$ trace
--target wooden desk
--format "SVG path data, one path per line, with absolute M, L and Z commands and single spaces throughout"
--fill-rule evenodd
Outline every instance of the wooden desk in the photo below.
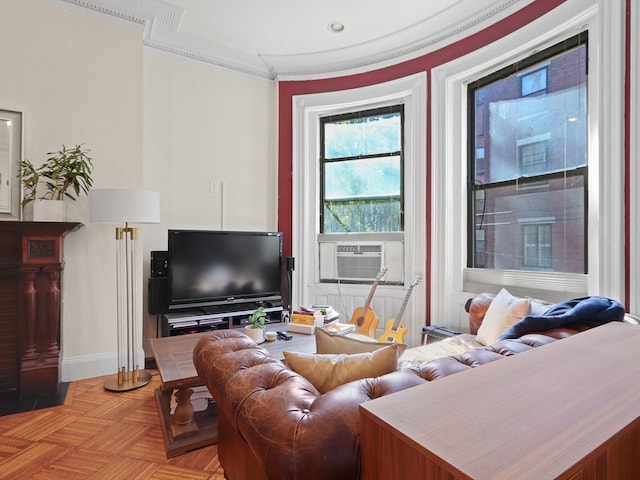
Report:
M 193 349 L 202 336 L 210 332 L 174 336 L 151 339 L 150 344 L 162 382 L 155 392 L 156 401 L 162 425 L 167 457 L 170 458 L 204 446 L 217 442 L 217 410 L 214 404 L 204 411 L 194 413 L 190 398 L 193 387 L 205 384 L 197 374 L 193 361 Z M 293 333 L 293 339 L 288 341 L 282 340 L 266 341 L 260 345 L 269 351 L 275 358 L 283 359 L 283 351 L 315 353 L 315 336 Z M 170 398 L 176 388 L 177 405 L 173 416 L 170 412 Z M 286 324 L 280 323 L 267 326 L 267 330 L 286 330 Z
M 407 478 L 416 479 L 444 478 L 481 480 L 520 479 L 633 479 L 640 473 L 640 331 L 638 326 L 614 322 L 547 345 L 365 403 L 361 407 L 362 480 Z

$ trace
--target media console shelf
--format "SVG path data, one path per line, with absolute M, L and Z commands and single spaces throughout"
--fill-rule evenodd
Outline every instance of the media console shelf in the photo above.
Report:
M 243 327 L 248 324 L 247 319 L 260 305 L 248 304 L 235 306 L 235 310 L 229 311 L 228 307 L 220 308 L 217 312 L 214 307 L 207 311 L 200 309 L 177 311 L 163 314 L 162 337 L 188 333 L 193 333 L 216 329 L 238 328 Z M 271 323 L 280 322 L 283 309 L 282 305 L 274 306 L 265 306 L 265 311 L 268 315 Z

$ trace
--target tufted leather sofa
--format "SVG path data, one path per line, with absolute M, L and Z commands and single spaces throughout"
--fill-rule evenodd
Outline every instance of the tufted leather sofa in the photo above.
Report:
M 321 394 L 303 377 L 292 371 L 245 335 L 235 330 L 220 330 L 204 336 L 194 349 L 194 364 L 218 405 L 218 452 L 220 461 L 229 480 L 325 480 L 358 479 L 360 472 L 359 431 L 359 405 L 366 401 L 466 370 L 549 343 L 578 332 L 574 329 L 562 328 L 540 334 L 529 334 L 517 339 L 499 341 L 491 346 L 473 349 L 462 354 L 440 358 L 426 363 L 402 367 L 388 375 L 351 382 Z M 467 302 L 471 332 L 476 333 L 493 295 L 482 294 Z

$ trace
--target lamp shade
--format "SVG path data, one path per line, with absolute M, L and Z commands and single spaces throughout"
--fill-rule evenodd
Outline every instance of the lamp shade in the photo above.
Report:
M 89 191 L 90 211 L 90 221 L 94 223 L 160 223 L 160 198 L 158 192 L 130 189 L 93 189 Z

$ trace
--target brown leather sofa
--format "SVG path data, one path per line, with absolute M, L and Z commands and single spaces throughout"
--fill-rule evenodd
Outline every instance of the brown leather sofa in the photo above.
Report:
M 528 334 L 516 339 L 499 341 L 491 346 L 473 349 L 462 354 L 440 358 L 423 364 L 404 366 L 393 372 L 379 377 L 353 381 L 322 394 L 307 380 L 290 369 L 240 332 L 232 330 L 215 331 L 203 337 L 194 349 L 194 364 L 218 405 L 218 452 L 220 461 L 229 480 L 325 480 L 358 479 L 360 474 L 359 429 L 359 405 L 364 402 L 537 347 L 578 332 L 576 329 L 561 328 L 541 334 Z M 467 303 L 471 332 L 476 333 L 493 295 L 481 294 Z

